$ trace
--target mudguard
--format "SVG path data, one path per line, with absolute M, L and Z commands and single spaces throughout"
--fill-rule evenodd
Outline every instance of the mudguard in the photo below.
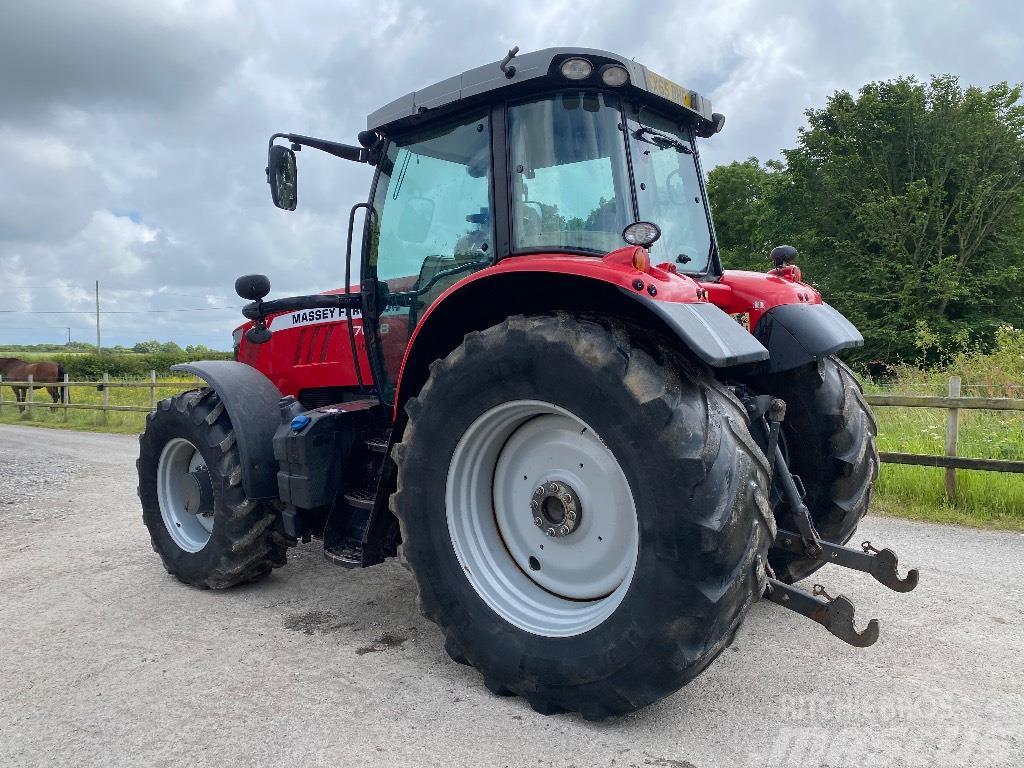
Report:
M 863 336 L 849 320 L 828 304 L 789 304 L 774 307 L 766 312 L 759 320 L 754 330 L 754 337 L 769 350 L 770 357 L 763 365 L 763 373 L 775 373 L 799 367 L 847 348 L 863 346 Z
M 710 303 L 679 303 L 647 300 L 627 291 L 622 292 L 640 301 L 652 312 L 663 320 L 669 327 L 694 354 L 706 363 L 714 367 L 725 367 L 767 360 L 769 352 L 764 345 L 718 306 Z
M 190 363 L 172 365 L 171 370 L 192 373 L 205 381 L 216 391 L 229 415 L 240 454 L 243 488 L 248 499 L 278 499 L 277 463 L 273 450 L 273 439 L 280 420 L 278 403 L 282 395 L 275 385 L 260 372 L 246 364 L 230 361 L 199 361 Z

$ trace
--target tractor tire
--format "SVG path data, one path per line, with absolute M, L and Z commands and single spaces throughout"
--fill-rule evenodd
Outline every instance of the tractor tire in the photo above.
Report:
M 841 544 L 848 542 L 868 509 L 879 465 L 875 440 L 877 425 L 854 373 L 837 358 L 830 356 L 802 368 L 772 377 L 758 385 L 763 391 L 783 399 L 787 404 L 783 431 L 791 471 L 800 477 L 806 491 L 805 502 L 818 533 L 823 539 Z M 773 548 L 769 561 L 777 577 L 789 584 L 814 573 L 824 563 Z M 797 529 L 788 512 L 784 510 L 777 521 L 780 527 L 793 531 Z
M 578 712 L 591 721 L 623 715 L 671 694 L 702 672 L 731 641 L 749 609 L 764 591 L 766 554 L 774 535 L 774 521 L 766 495 L 767 461 L 749 434 L 746 414 L 736 398 L 705 370 L 666 347 L 646 349 L 636 346 L 623 326 L 562 314 L 510 317 L 495 327 L 469 333 L 453 352 L 432 364 L 429 380 L 405 408 L 409 420 L 393 454 L 398 466 L 397 488 L 390 503 L 400 522 L 404 554 L 418 584 L 420 609 L 445 633 L 445 648 L 452 660 L 478 668 L 492 693 L 523 696 L 540 713 Z
M 259 580 L 286 563 L 286 550 L 293 543 L 282 531 L 278 511 L 272 502 L 247 500 L 242 486 L 239 452 L 229 417 L 215 390 L 206 388 L 186 392 L 161 401 L 156 410 L 148 414 L 145 432 L 140 435 L 140 452 L 137 464 L 139 478 L 138 493 L 154 550 L 159 554 L 167 571 L 184 583 L 200 588 L 220 589 Z M 191 498 L 184 485 L 190 474 L 197 476 Z

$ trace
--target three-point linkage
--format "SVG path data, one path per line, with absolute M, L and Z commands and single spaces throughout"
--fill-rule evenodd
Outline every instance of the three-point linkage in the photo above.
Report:
M 863 541 L 859 550 L 824 540 L 818 534 L 805 501 L 800 479 L 790 472 L 784 451 L 779 439 L 787 405 L 780 399 L 767 396 L 748 396 L 743 399 L 755 428 L 759 430 L 767 456 L 772 457 L 772 483 L 778 494 L 779 503 L 785 505 L 797 530 L 779 529 L 773 544 L 775 548 L 821 562 L 833 564 L 870 574 L 880 583 L 896 592 L 909 592 L 918 585 L 919 572 L 914 568 L 904 577 L 899 576 L 897 555 L 892 549 L 877 549 L 868 541 Z M 772 602 L 801 614 L 822 625 L 833 635 L 853 646 L 866 648 L 878 640 L 880 626 L 877 619 L 871 619 L 864 631 L 858 631 L 854 623 L 855 607 L 843 594 L 832 598 L 821 584 L 815 584 L 812 593 L 782 582 L 772 576 L 767 581 L 765 597 Z

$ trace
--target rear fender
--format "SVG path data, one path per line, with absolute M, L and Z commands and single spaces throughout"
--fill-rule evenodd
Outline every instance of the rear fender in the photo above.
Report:
M 260 372 L 248 365 L 231 361 L 199 361 L 171 366 L 171 370 L 190 373 L 204 380 L 216 391 L 228 413 L 239 451 L 242 473 L 241 481 L 247 498 L 255 500 L 278 498 L 277 470 L 278 464 L 273 451 L 273 438 L 280 421 L 278 404 L 281 397 L 280 391 Z
M 629 273 L 610 261 L 614 253 L 605 259 L 557 257 L 514 257 L 469 277 L 449 289 L 432 305 L 417 326 L 407 348 L 399 378 L 395 401 L 395 417 L 398 422 L 405 402 L 417 393 L 429 375 L 429 363 L 450 353 L 469 332 L 496 325 L 511 315 L 559 310 L 613 317 L 669 334 L 701 361 L 716 368 L 765 361 L 769 354 L 762 344 L 715 304 L 697 300 L 699 286 L 687 278 L 658 271 Z

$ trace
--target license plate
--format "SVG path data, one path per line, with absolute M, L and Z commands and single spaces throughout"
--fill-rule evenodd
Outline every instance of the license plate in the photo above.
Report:
M 649 70 L 648 69 L 647 74 L 648 89 L 652 92 L 668 100 L 688 108 L 693 108 L 693 93 L 679 85 Z

